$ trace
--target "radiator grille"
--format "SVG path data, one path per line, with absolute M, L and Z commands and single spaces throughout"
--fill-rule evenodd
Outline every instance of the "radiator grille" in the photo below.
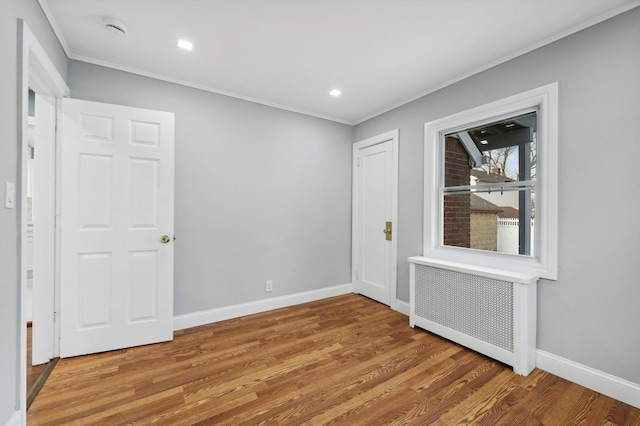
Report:
M 473 337 L 513 353 L 513 283 L 421 265 L 415 265 L 415 314 L 420 317 Z

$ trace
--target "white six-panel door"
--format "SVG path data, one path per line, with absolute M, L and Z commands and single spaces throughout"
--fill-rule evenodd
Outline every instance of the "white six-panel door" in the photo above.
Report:
M 171 340 L 173 335 L 173 293 L 174 115 L 169 113 L 63 98 L 59 128 L 62 154 L 61 175 L 61 215 L 60 356 L 67 357 Z
M 357 292 L 387 305 L 391 303 L 391 275 L 396 273 L 392 269 L 392 243 L 386 239 L 385 226 L 387 221 L 392 221 L 392 209 L 393 157 L 392 141 L 391 140 L 357 150 L 357 170 L 356 255 L 356 279 L 355 283 Z

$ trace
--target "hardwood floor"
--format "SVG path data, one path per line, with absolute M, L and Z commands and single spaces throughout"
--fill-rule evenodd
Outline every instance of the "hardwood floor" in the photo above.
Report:
M 243 425 L 275 424 L 426 425 L 482 424 L 489 425 L 640 425 L 640 410 L 537 369 L 527 377 L 516 376 L 509 367 L 422 330 L 409 328 L 407 317 L 362 296 L 347 295 L 180 331 L 171 342 L 63 360 L 59 362 L 28 412 L 28 425 L 92 424 Z

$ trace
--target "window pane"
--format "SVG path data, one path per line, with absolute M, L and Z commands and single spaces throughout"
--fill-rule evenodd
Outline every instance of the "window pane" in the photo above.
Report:
M 492 183 L 504 181 L 523 181 L 535 179 L 537 162 L 536 145 L 537 112 L 533 111 L 528 113 L 484 125 L 450 133 L 445 136 L 445 170 L 444 183 L 445 187 L 481 183 Z M 465 168 L 469 170 L 473 168 L 474 181 L 465 180 L 466 173 Z
M 531 255 L 535 254 L 534 245 L 535 240 L 533 202 L 535 194 L 533 190 L 524 190 L 499 193 L 490 193 L 493 203 L 477 194 L 444 194 L 443 232 L 443 245 L 460 247 L 514 254 Z M 526 225 L 520 226 L 521 221 L 520 212 L 521 198 L 529 200 L 530 210 L 530 218 L 524 217 L 523 225 L 529 222 L 529 230 Z M 515 202 L 515 207 L 510 206 Z M 524 202 L 523 207 L 528 203 Z
M 532 111 L 509 118 L 447 134 L 444 138 L 444 175 L 441 180 L 444 186 L 443 211 L 443 228 L 442 241 L 444 245 L 531 256 L 535 254 L 533 243 L 534 239 L 533 219 L 535 215 L 536 146 L 537 112 Z

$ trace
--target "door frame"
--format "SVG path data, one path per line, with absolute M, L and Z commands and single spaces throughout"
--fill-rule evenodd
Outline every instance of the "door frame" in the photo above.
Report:
M 391 141 L 392 145 L 392 182 L 391 205 L 391 218 L 393 229 L 393 237 L 391 243 L 391 254 L 390 265 L 387 265 L 392 272 L 390 276 L 389 290 L 390 294 L 389 300 L 391 309 L 398 311 L 397 294 L 397 272 L 398 222 L 398 191 L 399 161 L 398 157 L 399 147 L 399 129 L 395 129 L 354 143 L 352 150 L 352 258 L 351 279 L 354 284 L 354 292 L 358 293 L 356 274 L 358 255 L 360 251 L 358 234 L 357 230 L 359 229 L 358 206 L 359 177 L 358 168 L 358 155 L 360 150 L 385 142 Z
M 17 73 L 18 83 L 18 128 L 17 134 L 19 146 L 18 157 L 18 175 L 19 179 L 18 192 L 18 218 L 19 280 L 20 319 L 18 324 L 19 346 L 19 385 L 17 402 L 21 423 L 26 423 L 26 319 L 26 295 L 27 277 L 26 252 L 27 196 L 26 192 L 27 172 L 27 160 L 29 156 L 28 135 L 28 109 L 29 97 L 28 92 L 30 88 L 37 94 L 47 96 L 57 100 L 70 94 L 70 89 L 24 20 L 18 19 L 18 68 Z M 36 117 L 36 125 L 46 126 L 47 139 L 54 138 L 51 142 L 55 144 L 55 115 L 52 120 L 51 114 L 55 114 L 56 107 L 45 113 L 46 117 Z M 54 304 L 56 300 L 51 300 L 51 320 L 53 324 Z M 51 335 L 52 349 L 55 353 L 54 335 Z M 59 281 L 56 273 L 54 287 L 59 286 Z M 55 229 L 46 231 L 55 233 Z M 50 254 L 55 257 L 55 252 Z
M 52 96 L 36 93 L 35 100 L 36 120 L 34 142 L 36 153 L 32 178 L 34 183 L 33 194 L 34 203 L 33 216 L 33 221 L 37 228 L 34 233 L 33 258 L 34 273 L 32 278 L 33 286 L 33 294 L 38 296 L 33 298 L 32 355 L 32 360 L 35 364 L 43 364 L 49 362 L 52 356 L 56 356 L 55 347 L 56 338 L 53 315 L 55 311 L 55 287 L 56 267 L 55 263 L 56 229 L 55 223 L 56 193 L 55 183 L 56 159 L 56 98 Z

